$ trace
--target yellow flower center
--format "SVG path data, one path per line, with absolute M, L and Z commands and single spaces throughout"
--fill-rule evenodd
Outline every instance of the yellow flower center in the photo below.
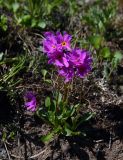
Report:
M 53 46 L 51 47 L 55 49 L 57 47 L 55 45 L 51 45 Z
M 66 46 L 66 42 L 64 42 L 66 41 L 62 42 L 62 46 Z

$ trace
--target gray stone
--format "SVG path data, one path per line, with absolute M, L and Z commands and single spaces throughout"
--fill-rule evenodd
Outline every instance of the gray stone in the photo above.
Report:
M 0 159 L 7 159 L 7 153 L 5 149 L 4 148 L 0 148 Z

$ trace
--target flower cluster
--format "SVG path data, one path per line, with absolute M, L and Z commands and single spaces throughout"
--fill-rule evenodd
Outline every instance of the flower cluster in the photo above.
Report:
M 62 35 L 60 32 L 56 32 L 56 34 L 55 34 L 51 32 L 46 32 L 44 35 L 45 37 L 43 41 L 43 45 L 44 53 L 46 53 L 49 59 L 48 63 L 56 65 L 57 66 L 59 75 L 63 76 L 65 78 L 65 82 L 67 82 L 71 80 L 74 76 L 78 76 L 82 78 L 91 70 L 91 64 L 92 60 L 90 56 L 88 51 L 84 50 L 81 50 L 77 48 L 72 49 L 71 46 L 71 42 L 72 36 L 68 34 L 65 31 Z

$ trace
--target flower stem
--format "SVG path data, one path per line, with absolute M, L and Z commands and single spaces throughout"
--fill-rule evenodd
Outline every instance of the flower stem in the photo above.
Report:
M 68 102 L 69 90 L 70 83 L 66 83 L 65 85 L 64 83 L 64 89 L 63 102 L 63 106 L 65 107 Z

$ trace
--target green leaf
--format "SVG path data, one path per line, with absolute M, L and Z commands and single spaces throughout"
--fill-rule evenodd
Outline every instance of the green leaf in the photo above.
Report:
M 83 116 L 82 121 L 83 122 L 90 120 L 94 115 L 95 114 L 90 112 L 88 113 L 87 113 Z
M 112 67 L 115 68 L 116 68 L 118 64 L 123 58 L 123 56 L 121 52 L 117 51 L 114 53 L 114 56 L 112 60 Z
M 23 15 L 21 19 L 21 23 L 27 25 L 31 25 L 31 15 Z
M 103 58 L 111 58 L 111 53 L 109 48 L 108 47 L 104 47 L 101 51 L 101 56 L 102 54 Z
M 56 121 L 55 112 L 51 111 L 48 111 L 48 116 L 49 122 L 53 124 L 54 126 L 56 123 Z
M 116 51 L 114 54 L 114 58 L 116 63 L 120 62 L 123 58 L 123 54 L 119 51 Z
M 55 134 L 59 134 L 61 131 L 61 126 L 58 126 L 52 130 L 51 133 L 48 134 L 41 137 L 41 141 L 45 143 L 48 142 L 52 141 Z
M 91 44 L 97 49 L 99 49 L 103 40 L 103 37 L 99 35 L 94 35 L 96 36 L 91 36 L 89 39 Z
M 46 23 L 44 21 L 40 21 L 38 24 L 38 28 L 39 27 L 44 29 L 46 27 Z
M 73 133 L 69 128 L 65 127 L 66 136 L 72 136 L 72 132 Z
M 15 132 L 13 131 L 11 132 L 10 133 L 9 138 L 13 139 L 14 141 L 15 136 Z
M 19 8 L 19 3 L 16 2 L 12 4 L 12 8 L 14 12 L 18 12 L 17 11 Z
M 66 136 L 71 136 L 78 135 L 82 134 L 80 132 L 76 132 L 70 129 L 70 127 L 66 122 L 65 127 L 64 129 L 66 133 Z
M 1 15 L 0 18 L 0 27 L 5 31 L 6 31 L 8 27 L 7 24 L 7 17 L 5 15 Z
M 45 106 L 49 108 L 50 108 L 51 104 L 50 97 L 46 97 L 45 102 Z
M 100 31 L 104 31 L 105 28 L 103 22 L 101 21 L 99 21 L 98 26 L 100 30 Z
M 52 132 L 48 134 L 41 137 L 41 141 L 44 143 L 52 141 L 54 134 L 54 132 Z
M 7 137 L 7 133 L 3 131 L 2 140 L 2 141 L 6 141 Z
M 79 121 L 76 127 L 76 128 L 81 124 L 84 122 L 88 121 L 89 120 L 94 116 L 94 113 L 88 112 L 89 113 L 85 113 Z
M 53 100 L 53 104 L 55 108 L 56 106 L 56 100 Z
M 70 115 L 73 116 L 76 111 L 75 107 L 73 106 L 70 111 Z
M 47 13 L 44 14 L 48 15 L 51 14 L 52 6 L 51 4 L 47 4 Z
M 6 31 L 8 27 L 6 26 L 8 25 L 3 25 L 3 30 Z
M 59 105 L 62 99 L 62 95 L 59 91 L 58 96 L 58 103 Z
M 32 19 L 31 23 L 31 27 L 36 27 L 37 22 L 36 19 Z
M 45 78 L 48 71 L 46 69 L 42 69 L 41 72 L 44 78 Z
M 49 79 L 45 79 L 45 83 L 46 82 L 50 84 L 52 84 L 52 81 Z

